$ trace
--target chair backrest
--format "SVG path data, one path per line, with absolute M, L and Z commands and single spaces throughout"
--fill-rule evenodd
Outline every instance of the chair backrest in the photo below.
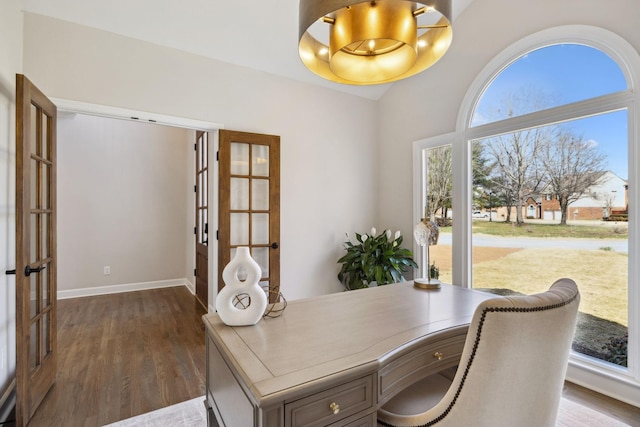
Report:
M 452 384 L 444 398 L 429 412 L 437 415 L 434 426 L 503 426 L 534 427 L 555 426 L 580 299 L 579 291 L 574 281 L 569 279 L 560 279 L 554 283 L 548 291 L 537 295 L 504 297 L 487 300 L 478 307 L 471 322 L 460 363 Z

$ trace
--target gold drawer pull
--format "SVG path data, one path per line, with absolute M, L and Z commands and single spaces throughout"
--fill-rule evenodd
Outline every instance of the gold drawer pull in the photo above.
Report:
M 444 356 L 443 353 L 436 351 L 433 356 L 439 360 L 442 360 L 443 356 Z
M 340 406 L 334 402 L 332 402 L 329 406 L 333 413 L 334 414 L 338 414 L 340 410 Z

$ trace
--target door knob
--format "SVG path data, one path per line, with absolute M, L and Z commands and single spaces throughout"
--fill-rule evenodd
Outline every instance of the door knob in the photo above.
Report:
M 273 242 L 275 243 L 272 243 L 271 248 L 273 249 L 277 249 L 279 248 L 279 244 L 277 242 Z
M 25 276 L 29 277 L 31 273 L 38 273 L 46 268 L 46 266 L 36 267 L 38 268 L 31 268 L 28 264 L 25 268 Z

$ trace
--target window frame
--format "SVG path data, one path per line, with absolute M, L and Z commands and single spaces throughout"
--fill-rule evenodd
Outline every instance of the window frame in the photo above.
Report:
M 424 149 L 448 143 L 453 143 L 453 225 L 452 231 L 453 259 L 453 283 L 467 287 L 472 284 L 471 241 L 471 141 L 542 125 L 578 119 L 598 114 L 626 109 L 628 116 L 628 139 L 629 183 L 638 183 L 639 176 L 636 170 L 640 163 L 640 150 L 637 146 L 640 141 L 640 56 L 627 41 L 610 31 L 595 27 L 580 25 L 570 25 L 544 30 L 521 39 L 504 50 L 486 65 L 469 87 L 459 109 L 455 132 L 417 141 L 413 145 L 414 173 L 414 223 L 420 219 L 422 195 L 424 191 L 422 159 Z M 485 90 L 503 70 L 526 53 L 549 46 L 564 43 L 582 44 L 603 51 L 619 66 L 627 82 L 627 90 L 477 126 L 470 127 L 474 111 Z M 640 196 L 638 185 L 631 185 L 629 189 L 629 255 L 628 280 L 629 342 L 628 353 L 629 365 L 626 369 L 572 352 L 566 377 L 571 381 L 600 391 L 636 406 L 640 404 L 640 340 L 640 269 L 635 261 L 640 254 L 640 211 L 637 207 Z

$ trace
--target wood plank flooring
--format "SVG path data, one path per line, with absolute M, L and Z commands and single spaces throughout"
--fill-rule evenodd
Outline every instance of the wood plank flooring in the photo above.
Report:
M 153 290 L 62 300 L 58 301 L 58 372 L 57 381 L 30 422 L 29 427 L 52 426 L 100 426 L 204 395 L 205 389 L 205 334 L 201 316 L 206 312 L 185 286 Z
M 70 426 L 87 427 L 100 426 L 204 395 L 205 391 L 205 349 L 204 328 L 201 318 L 205 311 L 185 286 L 153 290 L 64 300 L 58 301 L 58 374 L 56 383 L 33 418 L 30 427 Z M 640 426 L 640 409 L 567 382 L 562 395 L 567 398 L 613 417 L 632 426 Z
M 601 394 L 573 383 L 565 382 L 563 390 L 563 397 L 567 399 L 607 415 L 612 418 L 629 425 L 633 427 L 640 427 L 640 408 L 636 407 Z

